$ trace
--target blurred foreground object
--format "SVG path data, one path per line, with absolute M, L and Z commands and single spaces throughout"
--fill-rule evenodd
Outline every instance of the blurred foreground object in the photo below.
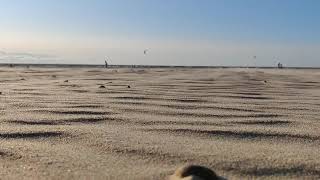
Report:
M 177 169 L 174 173 L 174 174 L 169 177 L 169 180 L 225 180 L 225 178 L 219 177 L 215 172 L 208 168 L 203 166 L 195 165 L 187 165 Z

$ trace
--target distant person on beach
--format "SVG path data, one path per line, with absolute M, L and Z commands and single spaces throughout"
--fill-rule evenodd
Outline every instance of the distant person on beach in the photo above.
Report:
M 278 66 L 278 68 L 281 69 L 283 68 L 283 66 L 279 61 Z
M 105 61 L 105 68 L 108 68 L 108 64 L 106 60 Z

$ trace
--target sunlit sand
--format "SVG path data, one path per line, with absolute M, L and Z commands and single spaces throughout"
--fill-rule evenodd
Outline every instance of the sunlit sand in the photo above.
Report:
M 247 179 L 256 178 L 279 179 L 320 179 L 320 70 L 286 69 L 213 69 L 169 68 L 142 69 L 64 68 L 34 68 L 0 68 L 1 107 L 0 145 L 0 179 L 154 179 L 165 180 L 178 168 L 186 164 L 196 164 L 208 167 L 220 176 L 230 179 Z

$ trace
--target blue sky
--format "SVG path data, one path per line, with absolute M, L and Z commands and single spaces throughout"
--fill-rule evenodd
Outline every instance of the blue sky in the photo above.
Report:
M 249 65 L 270 66 L 279 61 L 288 66 L 320 66 L 320 1 L 316 0 L 9 0 L 0 0 L 0 62 L 61 63 L 81 63 L 100 64 L 107 57 L 112 64 L 144 64 L 177 65 Z M 143 49 L 149 49 L 149 53 L 144 56 Z M 253 56 L 257 56 L 256 60 Z

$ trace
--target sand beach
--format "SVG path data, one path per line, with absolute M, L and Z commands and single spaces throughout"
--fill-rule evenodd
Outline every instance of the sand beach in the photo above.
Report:
M 111 69 L 95 68 L 11 68 L 1 67 L 0 72 L 0 175 L 1 179 L 120 179 L 141 180 L 146 179 L 163 180 L 173 173 L 176 168 L 185 164 L 198 164 L 211 168 L 218 174 L 228 179 L 320 179 L 320 71 L 316 69 L 260 69 L 230 68 L 226 69 L 202 68 L 115 68 Z

